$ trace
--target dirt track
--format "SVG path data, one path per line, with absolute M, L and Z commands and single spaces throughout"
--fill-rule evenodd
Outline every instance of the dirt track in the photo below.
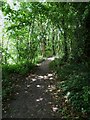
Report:
M 56 110 L 57 112 L 57 107 L 59 106 L 55 105 L 55 100 L 53 96 L 53 92 L 56 88 L 55 87 L 55 81 L 53 73 L 52 74 L 49 70 L 49 63 L 52 61 L 49 59 L 47 59 L 38 66 L 36 71 L 32 75 L 31 73 L 24 79 L 20 81 L 22 81 L 20 85 L 17 85 L 17 89 L 18 87 L 19 89 L 14 98 L 14 100 L 12 100 L 9 106 L 8 112 L 7 110 L 6 113 L 3 114 L 3 118 L 52 118 L 57 117 Z

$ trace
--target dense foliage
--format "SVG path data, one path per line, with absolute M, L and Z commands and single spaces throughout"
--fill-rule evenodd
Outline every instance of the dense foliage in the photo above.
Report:
M 1 2 L 2 4 L 2 14 L 4 17 L 4 25 L 3 29 L 1 49 L 2 51 L 2 60 L 3 82 L 3 96 L 7 96 L 5 95 L 9 92 L 6 91 L 10 91 L 9 87 L 5 87 L 7 86 L 11 86 L 12 82 L 8 82 L 12 80 L 10 80 L 10 74 L 13 73 L 25 74 L 29 72 L 38 61 L 40 59 L 44 57 L 57 56 L 59 57 L 59 59 L 54 61 L 50 64 L 51 68 L 55 67 L 54 68 L 54 69 L 60 81 L 65 81 L 60 83 L 59 85 L 58 83 L 58 87 L 63 89 L 65 95 L 69 92 L 71 93 L 69 94 L 68 99 L 71 103 L 74 108 L 80 112 L 85 114 L 90 112 L 90 107 L 88 97 L 90 94 L 90 88 L 88 83 L 90 83 L 90 75 L 89 70 L 90 64 L 89 60 L 90 60 L 90 19 L 90 4 L 88 3 L 57 3 L 59 2 L 52 3 L 46 2 L 48 3 L 43 3 L 37 2 L 33 3 L 29 2 L 18 2 L 10 4 L 9 4 L 5 2 Z

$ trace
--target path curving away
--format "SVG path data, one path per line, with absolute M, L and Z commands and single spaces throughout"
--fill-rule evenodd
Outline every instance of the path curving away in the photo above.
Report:
M 25 79 L 20 80 L 22 81 L 20 85 L 17 84 L 18 91 L 15 96 L 14 98 L 9 105 L 9 109 L 4 113 L 3 114 L 3 118 L 55 118 L 57 117 L 57 113 L 56 112 L 58 108 L 58 105 L 56 105 L 54 97 L 54 92 L 56 88 L 55 85 L 55 80 L 54 73 L 51 73 L 49 70 L 49 64 L 51 61 L 50 57 L 49 59 L 47 59 L 38 66 L 36 72 L 32 74 L 31 72 Z

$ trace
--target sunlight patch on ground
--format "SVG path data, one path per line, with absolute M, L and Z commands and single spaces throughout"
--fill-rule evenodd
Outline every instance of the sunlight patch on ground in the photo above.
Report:
M 53 61 L 55 58 L 60 58 L 58 56 L 55 56 L 47 58 L 47 60 Z
M 31 87 L 29 86 L 31 85 L 27 85 L 27 88 Z
M 51 80 L 53 80 L 53 77 L 48 78 Z
M 47 60 L 53 61 L 55 58 L 56 57 L 49 57 L 51 58 L 47 58 Z
M 51 101 L 47 103 L 51 105 L 53 103 Z
M 43 79 L 45 77 L 43 76 L 38 76 L 38 78 Z
M 58 109 L 58 105 L 54 106 L 53 104 L 52 107 L 53 112 L 56 112 Z
M 39 88 L 42 86 L 40 85 L 35 85 Z
M 48 91 L 52 92 L 52 91 L 56 89 L 55 85 L 48 85 Z
M 28 93 L 28 91 L 25 91 L 25 93 Z
M 35 81 L 37 80 L 34 78 L 32 78 L 33 83 Z
M 16 87 L 21 88 L 21 86 L 17 84 Z
M 55 112 L 59 109 L 56 107 L 51 108 L 53 109 L 53 112 Z
M 16 95 L 20 94 L 18 93 L 17 91 Z
M 44 75 L 44 79 L 48 79 L 48 76 Z
M 43 100 L 44 99 L 40 97 L 41 98 L 35 100 L 38 102 Z
M 53 79 L 54 76 L 55 75 L 50 73 L 45 75 L 40 75 L 32 74 L 27 77 L 26 76 L 26 80 L 31 80 L 31 82 L 34 82 L 38 80 L 53 80 L 54 78 Z
M 49 90 L 45 90 L 45 93 L 49 92 L 47 91 Z
M 48 74 L 48 77 L 52 77 L 54 75 L 52 74 Z

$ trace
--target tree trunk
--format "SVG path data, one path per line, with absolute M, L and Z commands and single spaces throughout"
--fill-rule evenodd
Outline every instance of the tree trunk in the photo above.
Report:
M 63 18 L 62 24 L 64 32 L 63 34 L 64 42 L 63 41 L 64 45 L 64 60 L 67 61 L 68 59 L 68 54 L 67 41 L 67 25 L 66 27 L 65 22 Z M 64 16 L 63 15 L 63 17 L 64 17 Z
M 53 27 L 53 30 L 52 35 L 53 33 L 52 38 L 52 47 L 53 55 L 56 55 L 55 48 L 55 32 Z

